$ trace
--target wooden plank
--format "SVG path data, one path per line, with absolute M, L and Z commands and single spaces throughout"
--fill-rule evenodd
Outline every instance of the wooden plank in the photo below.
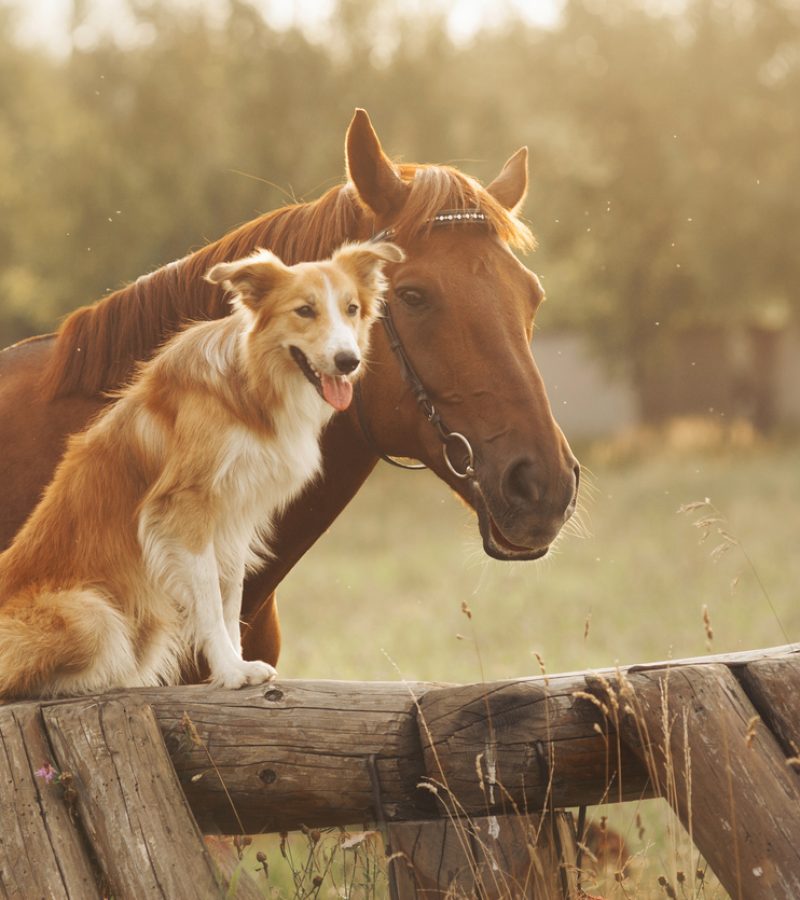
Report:
M 112 893 L 117 900 L 208 898 L 222 895 L 216 872 L 184 797 L 151 709 L 145 704 L 131 697 L 110 695 L 105 698 L 91 698 L 46 706 L 43 711 L 45 725 L 59 769 L 72 774 L 77 809 Z
M 763 659 L 782 659 L 788 657 L 800 658 L 800 642 L 772 647 L 733 652 L 725 654 L 706 655 L 694 657 L 645 663 L 634 664 L 622 667 L 624 671 L 632 672 L 659 669 L 673 668 L 677 666 L 722 665 L 735 669 Z M 605 674 L 614 674 L 618 669 L 606 670 Z
M 585 691 L 585 676 L 557 677 L 547 679 L 464 686 L 426 692 L 420 702 L 421 729 L 427 774 L 446 809 L 449 803 L 456 814 L 519 813 L 538 813 L 547 808 L 597 804 L 609 797 L 613 800 L 636 799 L 648 794 L 648 774 L 637 756 L 622 746 L 620 761 L 616 742 L 605 735 L 605 724 L 598 709 L 575 698 L 575 691 Z
M 764 659 L 778 659 L 790 656 L 800 656 L 800 643 L 792 643 L 784 645 L 720 654 L 707 654 L 699 656 L 620 665 L 594 669 L 589 672 L 585 670 L 566 672 L 551 676 L 533 676 L 525 680 L 543 683 L 554 678 L 565 679 L 584 677 L 589 674 L 613 677 L 618 671 L 631 672 L 666 669 L 689 665 L 725 665 L 735 670 L 750 663 Z
M 61 786 L 34 775 L 37 770 L 52 762 L 52 753 L 44 734 L 39 707 L 34 704 L 17 704 L 12 706 L 0 706 L 0 897 L 25 899 L 34 897 L 94 899 L 101 896 L 83 838 L 71 815 Z
M 231 692 L 199 686 L 142 693 L 152 704 L 182 785 L 199 825 L 205 832 L 240 833 L 242 828 L 249 833 L 272 832 L 317 826 L 347 825 L 375 820 L 374 793 L 377 780 L 386 820 L 421 819 L 436 814 L 432 796 L 416 787 L 424 771 L 416 723 L 416 709 L 411 687 L 397 683 L 360 683 L 281 681 Z M 198 746 L 185 739 L 184 715 L 192 722 L 203 745 Z M 369 759 L 375 756 L 373 779 Z
M 731 897 L 752 900 L 789 900 L 800 895 L 800 781 L 788 768 L 781 748 L 766 727 L 756 727 L 758 716 L 728 667 L 721 665 L 675 667 L 667 671 L 628 673 L 608 697 L 607 684 L 589 678 L 591 687 L 612 711 L 619 705 L 620 733 L 647 765 L 660 794 L 668 800 Z
M 480 897 L 484 900 L 497 900 L 512 897 L 522 900 L 551 900 L 577 897 L 576 868 L 576 843 L 570 817 L 565 812 L 543 817 L 505 816 L 419 822 L 397 823 L 387 827 L 393 857 L 390 871 L 397 900 L 440 900 L 447 897 Z
M 790 660 L 779 660 L 765 659 L 748 665 L 737 673 L 740 683 L 765 723 L 775 735 L 787 756 L 796 759 L 800 756 L 800 657 Z

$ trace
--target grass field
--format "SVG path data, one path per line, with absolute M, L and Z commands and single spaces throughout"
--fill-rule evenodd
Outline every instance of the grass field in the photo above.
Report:
M 584 454 L 583 463 L 591 470 L 581 502 L 584 535 L 567 534 L 548 558 L 537 563 L 499 563 L 484 557 L 473 516 L 431 474 L 404 472 L 382 465 L 331 529 L 296 567 L 279 591 L 285 641 L 280 670 L 285 677 L 478 681 L 537 674 L 536 650 L 551 672 L 695 655 L 708 649 L 702 609 L 707 606 L 713 629 L 713 652 L 780 644 L 800 639 L 800 609 L 796 587 L 800 581 L 800 514 L 800 452 L 792 444 L 731 451 L 722 446 L 706 452 L 667 450 L 620 464 L 602 450 Z M 709 498 L 726 519 L 725 530 L 740 543 L 715 558 L 713 550 L 726 542 L 713 527 L 707 539 L 694 524 L 705 513 L 678 514 L 681 505 Z M 472 623 L 460 611 L 465 600 L 473 611 Z
M 581 503 L 582 526 L 564 537 L 552 555 L 539 563 L 495 563 L 483 555 L 474 519 L 432 475 L 380 467 L 334 526 L 305 557 L 280 590 L 285 646 L 279 671 L 285 677 L 430 680 L 468 682 L 539 674 L 538 652 L 549 673 L 774 645 L 800 640 L 800 607 L 795 586 L 800 583 L 799 446 L 791 443 L 733 445 L 717 438 L 710 441 L 659 437 L 588 449 L 580 456 L 589 471 Z M 699 860 L 664 802 L 594 808 L 594 819 L 606 814 L 634 857 L 627 879 L 616 881 L 612 872 L 585 887 L 609 898 L 653 898 L 669 896 L 658 877 L 665 877 L 681 897 L 722 898 L 727 896 L 710 875 L 703 884 L 694 877 Z M 275 846 L 269 851 L 274 896 L 300 897 Z M 679 507 L 708 498 L 725 520 L 702 529 L 694 523 L 710 516 L 706 508 L 679 514 Z M 344 896 L 385 896 L 379 883 Z M 705 606 L 714 633 L 710 640 L 703 619 Z M 342 896 L 331 884 L 317 896 Z M 463 601 L 472 609 L 471 621 L 462 612 Z

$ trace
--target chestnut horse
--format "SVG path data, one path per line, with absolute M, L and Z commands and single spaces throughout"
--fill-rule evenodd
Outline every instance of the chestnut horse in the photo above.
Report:
M 532 247 L 533 237 L 516 215 L 527 190 L 527 149 L 520 149 L 486 188 L 451 166 L 395 165 L 386 157 L 365 111 L 357 110 L 346 135 L 347 181 L 313 202 L 281 208 L 246 224 L 213 243 L 67 316 L 58 333 L 26 340 L 0 353 L 0 466 L 0 549 L 8 544 L 38 500 L 61 455 L 68 435 L 78 430 L 107 402 L 105 393 L 125 383 L 137 361 L 145 359 L 186 320 L 225 316 L 229 309 L 222 291 L 202 278 L 213 264 L 247 255 L 256 247 L 270 248 L 288 264 L 327 257 L 341 243 L 387 233 L 406 250 L 406 261 L 390 268 L 389 328 L 376 326 L 369 365 L 357 403 L 334 420 L 323 437 L 324 473 L 276 523 L 273 561 L 246 583 L 243 604 L 245 656 L 277 663 L 280 634 L 274 590 L 286 574 L 340 513 L 384 454 L 417 459 L 430 468 L 475 510 L 485 550 L 492 557 L 508 560 L 534 559 L 544 555 L 575 507 L 579 467 L 554 419 L 530 349 L 534 314 L 544 295 L 537 277 L 520 263 L 509 247 Z

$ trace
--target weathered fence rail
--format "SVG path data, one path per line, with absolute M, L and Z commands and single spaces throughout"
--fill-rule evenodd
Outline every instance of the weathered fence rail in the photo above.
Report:
M 800 897 L 800 778 L 796 769 L 800 738 L 800 644 L 763 651 L 479 685 L 282 681 L 234 692 L 197 687 L 119 692 L 95 697 L 0 706 L 0 897 L 100 897 L 105 887 L 116 897 L 213 897 L 222 889 L 200 833 L 251 833 L 377 821 L 420 873 L 413 879 L 405 867 L 394 882 L 397 896 L 413 896 L 423 883 L 443 889 L 468 849 L 453 839 L 453 821 L 484 822 L 504 853 L 527 858 L 528 842 L 518 823 L 553 809 L 661 795 L 673 805 L 730 895 L 745 898 Z M 66 778 L 57 787 L 34 773 L 47 763 Z M 574 892 L 573 871 L 559 881 L 560 892 Z M 425 872 L 426 854 L 437 858 L 437 876 Z M 450 846 L 455 861 L 449 868 L 441 863 Z M 561 821 L 551 831 L 557 844 Z

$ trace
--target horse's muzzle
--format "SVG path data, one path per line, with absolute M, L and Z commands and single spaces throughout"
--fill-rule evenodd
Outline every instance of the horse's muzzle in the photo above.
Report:
M 530 457 L 522 457 L 510 463 L 502 473 L 497 490 L 492 492 L 481 486 L 479 482 L 474 482 L 472 502 L 477 514 L 485 551 L 489 556 L 501 560 L 535 560 L 544 556 L 564 525 L 575 511 L 580 473 L 580 466 L 571 454 L 560 473 L 547 476 Z

